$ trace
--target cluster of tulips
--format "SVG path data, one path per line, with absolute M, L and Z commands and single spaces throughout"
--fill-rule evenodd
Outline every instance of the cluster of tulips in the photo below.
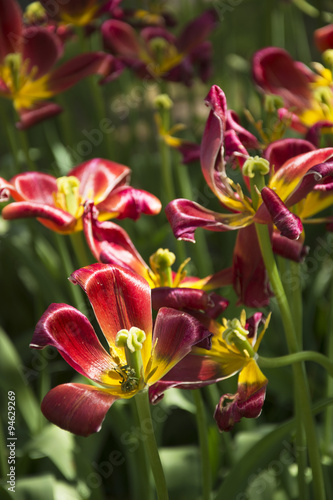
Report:
M 17 171 L 11 179 L 2 169 L 0 183 L 3 220 L 32 218 L 52 232 L 65 239 L 82 236 L 86 262 L 78 252 L 75 258 L 83 266 L 69 269 L 71 286 L 79 285 L 89 300 L 106 343 L 102 345 L 89 319 L 76 307 L 62 303 L 52 303 L 38 321 L 29 347 L 37 350 L 54 346 L 67 363 L 89 381 L 85 383 L 63 383 L 44 394 L 40 410 L 51 423 L 78 436 L 88 436 L 99 431 L 110 407 L 119 400 L 134 399 L 141 423 L 150 417 L 149 404 L 158 404 L 168 389 L 190 390 L 213 386 L 234 375 L 239 375 L 235 394 L 220 392 L 213 417 L 220 432 L 236 431 L 241 418 L 259 418 L 264 405 L 268 381 L 262 370 L 293 365 L 295 419 L 297 424 L 296 444 L 307 450 L 297 462 L 299 499 L 310 486 L 304 471 L 310 461 L 312 498 L 324 500 L 326 488 L 305 362 L 312 359 L 324 367 L 328 377 L 333 375 L 333 360 L 318 351 L 302 351 L 301 318 L 295 308 L 298 299 L 302 302 L 300 279 L 293 290 L 284 282 L 276 262 L 288 262 L 299 278 L 300 266 L 311 250 L 304 228 L 309 224 L 319 224 L 323 235 L 333 230 L 333 217 L 328 209 L 333 203 L 333 85 L 333 24 L 315 31 L 315 45 L 323 54 L 324 64 L 314 63 L 312 69 L 277 47 L 266 47 L 253 54 L 252 77 L 272 123 L 268 133 L 261 122 L 248 123 L 228 106 L 224 90 L 212 82 L 212 43 L 208 39 L 219 23 L 217 10 L 207 10 L 179 30 L 175 17 L 160 4 L 152 10 L 127 9 L 120 0 L 103 1 L 89 0 L 32 2 L 23 13 L 16 0 L 0 0 L 0 107 L 6 100 L 12 102 L 12 132 L 25 142 L 31 130 L 53 121 L 64 110 L 54 98 L 85 79 L 99 74 L 99 91 L 116 84 L 127 73 L 136 81 L 157 82 L 161 93 L 155 98 L 155 119 L 159 135 L 163 171 L 161 188 L 168 202 L 164 208 L 158 196 L 147 191 L 143 177 L 139 188 L 130 186 L 130 178 L 137 165 L 124 166 L 115 157 L 86 159 L 58 177 L 50 174 L 40 157 L 41 171 L 32 169 L 31 146 L 26 148 L 27 171 Z M 167 248 L 157 248 L 147 263 L 122 225 L 122 220 L 163 214 L 176 239 L 194 243 L 197 228 L 220 233 L 237 231 L 230 262 L 204 277 L 189 276 L 186 254 L 173 271 L 176 255 Z M 168 85 L 190 88 L 198 78 L 208 87 L 202 98 L 208 110 L 200 144 L 176 136 L 179 126 L 170 127 L 170 99 L 167 93 Z M 172 200 L 168 186 L 168 154 L 176 149 L 192 170 L 200 164 L 203 177 L 212 195 L 204 205 L 185 197 Z M 280 316 L 288 350 L 285 356 L 266 358 L 257 352 L 269 327 L 271 311 Z M 169 498 L 153 432 L 145 441 L 159 499 Z M 211 498 L 210 465 L 205 464 L 203 478 L 204 500 Z M 233 289 L 233 303 L 222 294 L 225 286 Z M 99 51 L 88 50 L 91 38 L 99 41 Z M 80 46 L 80 53 L 71 58 L 67 48 Z M 223 249 L 225 234 L 214 236 Z M 222 498 L 223 484 L 216 498 Z

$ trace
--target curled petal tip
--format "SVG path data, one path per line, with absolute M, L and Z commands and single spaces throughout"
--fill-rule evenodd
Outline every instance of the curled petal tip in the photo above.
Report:
M 297 240 L 302 232 L 303 228 L 300 218 L 291 212 L 289 210 L 276 193 L 271 189 L 267 187 L 264 187 L 261 192 L 262 199 L 266 207 L 272 218 L 272 221 L 281 232 L 281 235 L 286 237 L 292 240 Z

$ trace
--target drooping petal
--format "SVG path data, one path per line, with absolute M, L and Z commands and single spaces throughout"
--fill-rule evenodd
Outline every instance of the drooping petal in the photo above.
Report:
M 77 177 L 80 181 L 80 185 L 79 190 L 80 194 L 84 200 L 94 200 L 95 205 L 105 200 L 106 197 L 117 187 L 121 186 L 129 181 L 131 171 L 127 166 L 108 160 L 100 158 L 96 158 L 84 162 L 71 170 L 67 175 Z
M 55 177 L 41 172 L 25 172 L 25 173 L 17 175 L 10 180 L 13 187 L 11 194 L 16 201 L 33 201 L 37 203 L 43 203 L 54 206 L 54 202 L 53 193 L 57 193 L 57 186 Z
M 11 53 L 20 53 L 23 42 L 22 32 L 23 24 L 23 17 L 21 9 L 18 2 L 15 0 L 0 0 L 0 64 L 7 55 Z
M 142 352 L 142 356 L 147 358 L 151 353 L 152 316 L 151 309 L 151 297 L 150 288 L 147 282 L 143 278 L 136 274 L 123 268 L 106 264 L 94 264 L 73 272 L 70 279 L 74 284 L 79 284 L 86 293 L 93 308 L 100 327 L 110 346 L 121 356 L 124 349 L 115 347 L 115 339 L 118 332 L 123 329 L 129 330 L 134 326 L 144 331 L 146 335 L 146 339 L 143 345 Z
M 240 124 L 240 120 L 236 112 L 232 110 L 227 110 L 226 115 L 226 130 L 234 130 L 245 148 L 251 148 L 258 149 L 260 146 L 258 139 Z
M 97 205 L 98 210 L 103 214 L 104 212 L 117 214 L 116 217 L 120 219 L 129 218 L 136 220 L 140 217 L 142 213 L 149 215 L 154 215 L 159 213 L 161 209 L 161 202 L 157 197 L 147 191 L 136 189 L 130 186 L 122 186 L 112 192 L 111 192 L 107 198 Z
M 184 310 L 194 309 L 203 311 L 211 317 L 215 318 L 221 314 L 225 309 L 229 303 L 224 298 L 214 293 L 208 293 L 202 290 L 191 288 L 179 288 L 159 287 L 152 289 L 152 303 L 153 309 L 157 310 L 163 307 L 167 307 L 175 309 Z
M 308 254 L 310 249 L 308 246 L 304 245 L 304 242 L 300 240 L 291 240 L 283 236 L 276 231 L 273 231 L 272 236 L 272 248 L 274 253 L 288 259 L 292 260 L 296 262 L 302 262 Z
M 264 187 L 261 192 L 262 199 L 266 207 L 272 218 L 272 220 L 276 227 L 281 231 L 281 235 L 293 240 L 297 240 L 302 232 L 303 228 L 302 223 L 299 217 L 288 210 L 288 209 L 279 197 L 273 190 L 268 187 Z
M 301 139 L 289 138 L 277 140 L 268 145 L 264 152 L 263 157 L 272 165 L 270 166 L 274 168 L 274 172 L 277 172 L 282 165 L 288 160 L 294 157 L 307 152 L 315 150 L 314 146 L 311 142 Z
M 269 302 L 272 293 L 269 286 L 269 282 L 265 266 L 262 257 L 254 225 L 242 229 L 238 232 L 233 257 L 233 286 L 239 298 L 239 302 L 250 307 L 259 307 L 266 306 Z
M 306 135 L 306 140 L 312 143 L 316 148 L 320 148 L 320 140 L 322 136 L 326 133 L 332 134 L 333 130 L 333 123 L 332 121 L 324 120 L 318 120 L 314 125 L 310 127 Z
M 51 304 L 42 316 L 37 324 L 30 347 L 38 349 L 41 349 L 49 345 L 57 348 L 60 353 L 67 363 L 84 376 L 101 383 L 103 382 L 103 375 L 110 371 L 114 370 L 115 364 L 110 356 L 105 350 L 99 341 L 90 322 L 83 314 L 73 307 L 65 304 Z
M 290 206 L 299 200 L 290 202 L 289 198 L 291 198 L 301 182 L 304 176 L 310 169 L 316 165 L 324 162 L 333 155 L 333 148 L 326 148 L 312 151 L 297 156 L 288 160 L 275 174 L 271 179 L 268 186 L 275 191 L 286 205 Z
M 96 74 L 107 77 L 114 66 L 113 63 L 113 58 L 111 55 L 100 52 L 88 52 L 90 53 L 81 54 L 71 59 L 50 73 L 49 74 L 47 84 L 47 88 L 53 95 L 64 91 L 68 89 L 84 78 L 91 75 Z
M 49 102 L 43 102 L 38 104 L 31 108 L 20 108 L 18 111 L 20 119 L 16 124 L 16 127 L 20 130 L 24 130 L 32 126 L 37 124 L 45 119 L 47 119 L 57 115 L 62 112 L 62 107 L 55 103 Z
M 250 224 L 253 218 L 252 214 L 247 213 L 227 214 L 222 214 L 209 210 L 194 202 L 184 199 L 177 199 L 169 203 L 166 208 L 165 212 L 176 238 L 188 241 L 195 242 L 194 236 L 195 230 L 199 227 L 212 231 L 223 231 L 242 228 Z
M 256 418 L 260 415 L 264 401 L 266 392 L 267 379 L 261 372 L 254 359 L 251 359 L 247 365 L 240 373 L 238 381 L 238 390 L 235 395 L 227 394 L 222 397 L 216 408 L 214 416 L 220 431 L 229 431 L 234 427 L 235 423 L 239 422 L 242 417 L 251 418 Z
M 146 279 L 149 278 L 148 272 L 149 268 L 137 251 L 130 238 L 124 229 L 110 221 L 99 222 L 97 219 L 98 212 L 94 206 L 93 202 L 87 202 L 85 206 L 85 212 L 83 218 L 83 225 L 86 239 L 93 254 L 99 262 L 118 265 L 138 273 Z
M 27 65 L 26 70 L 28 74 L 34 68 L 36 68 L 34 75 L 34 80 L 38 79 L 49 72 L 57 61 L 61 56 L 63 52 L 63 45 L 57 35 L 51 32 L 47 28 L 39 27 L 28 27 L 23 32 L 24 41 L 23 48 L 23 59 Z
M 113 53 L 122 56 L 134 58 L 138 58 L 141 50 L 140 44 L 137 38 L 135 30 L 128 24 L 118 20 L 109 20 L 104 22 L 101 29 L 105 48 L 109 50 Z
M 317 47 L 320 52 L 323 52 L 328 49 L 332 49 L 333 47 L 333 23 L 328 25 L 320 28 L 314 31 L 314 40 Z
M 218 19 L 216 11 L 213 8 L 204 12 L 200 16 L 188 23 L 178 38 L 176 44 L 178 51 L 186 54 L 190 52 L 203 42 L 204 42 L 211 32 L 215 27 Z
M 253 77 L 257 85 L 265 92 L 278 95 L 284 99 L 284 103 L 286 107 L 295 107 L 301 109 L 308 107 L 311 96 L 308 80 L 297 64 L 286 51 L 277 47 L 267 47 L 258 51 L 254 54 L 252 67 Z
M 73 231 L 77 221 L 71 214 L 60 209 L 44 204 L 32 202 L 15 202 L 3 207 L 2 214 L 3 218 L 8 220 L 22 218 L 36 218 L 47 227 L 58 232 L 68 233 Z
M 82 384 L 64 384 L 56 387 L 47 393 L 42 402 L 41 408 L 45 417 L 54 424 L 63 429 L 81 436 L 88 436 L 93 433 L 99 431 L 104 420 L 107 412 L 111 406 L 118 398 L 111 394 L 98 388 Z
M 165 307 L 159 309 L 154 328 L 153 339 L 153 349 L 151 361 L 146 368 L 145 374 L 145 378 L 148 385 L 152 385 L 161 378 L 182 359 L 189 353 L 194 345 L 199 343 L 213 335 L 203 325 L 201 322 L 189 314 Z

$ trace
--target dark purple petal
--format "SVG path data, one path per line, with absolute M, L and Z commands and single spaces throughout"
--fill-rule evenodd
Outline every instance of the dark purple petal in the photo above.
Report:
M 38 70 L 34 74 L 34 80 L 38 79 L 49 72 L 57 61 L 61 56 L 63 51 L 63 46 L 58 36 L 50 32 L 47 28 L 39 27 L 28 27 L 23 32 L 24 39 L 23 52 L 23 59 L 27 66 L 25 71 L 30 72 L 34 67 Z
M 215 27 L 217 23 L 218 19 L 217 12 L 213 9 L 204 12 L 197 18 L 193 20 L 186 26 L 181 34 L 178 38 L 176 44 L 176 45 L 180 53 L 188 53 L 190 52 L 204 41 Z
M 314 145 L 307 140 L 290 138 L 285 139 L 277 140 L 268 145 L 265 150 L 263 155 L 265 159 L 269 161 L 275 172 L 288 160 L 300 154 L 306 153 L 315 149 Z
M 11 53 L 19 53 L 23 44 L 22 29 L 23 25 L 22 12 L 18 2 L 15 0 L 0 0 L 0 64 L 7 55 Z
M 306 140 L 312 143 L 316 148 L 320 148 L 320 141 L 322 134 L 327 133 L 332 133 L 333 127 L 333 122 L 331 121 L 325 120 L 321 120 L 317 122 L 311 127 L 310 127 L 306 135 Z
M 139 58 L 141 48 L 135 30 L 130 26 L 128 24 L 118 20 L 109 20 L 104 22 L 101 29 L 105 48 L 109 50 L 113 53 L 121 56 L 130 57 L 135 59 Z
M 288 210 L 286 206 L 275 192 L 271 189 L 267 187 L 264 187 L 261 192 L 262 199 L 266 206 L 266 207 L 272 218 L 273 222 L 276 226 L 281 232 L 281 235 L 293 240 L 298 239 L 303 230 L 302 222 L 301 222 L 300 218 Z
M 49 345 L 55 347 L 70 366 L 83 375 L 98 382 L 102 382 L 102 375 L 114 369 L 114 363 L 99 341 L 89 320 L 80 312 L 76 309 L 66 304 L 51 304 L 42 316 L 37 325 L 30 346 L 31 348 L 41 349 Z
M 82 384 L 64 384 L 54 388 L 46 394 L 42 402 L 41 408 L 44 415 L 49 421 L 63 429 L 84 437 L 99 431 L 104 420 L 107 412 L 111 406 L 118 398 L 98 388 Z
M 226 130 L 234 130 L 245 148 L 251 148 L 258 149 L 260 146 L 258 139 L 240 124 L 240 120 L 236 112 L 232 110 L 227 110 L 226 117 Z
M 281 235 L 275 231 L 273 231 L 272 236 L 272 246 L 274 253 L 288 259 L 292 260 L 296 262 L 302 262 L 309 253 L 309 247 L 304 245 L 303 241 L 297 240 L 291 240 Z
M 208 293 L 202 290 L 191 288 L 179 288 L 160 287 L 152 289 L 152 306 L 156 311 L 162 307 L 168 307 L 181 310 L 184 309 L 189 309 L 202 310 L 211 317 L 216 317 L 226 309 L 228 302 L 222 297 L 214 293 Z

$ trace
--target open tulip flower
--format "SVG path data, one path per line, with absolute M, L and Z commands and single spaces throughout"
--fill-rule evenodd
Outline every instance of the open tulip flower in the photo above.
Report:
M 11 195 L 16 202 L 9 204 L 3 208 L 2 213 L 3 218 L 8 219 L 35 217 L 45 226 L 57 232 L 66 234 L 82 230 L 82 217 L 84 213 L 84 204 L 87 200 L 91 200 L 98 211 L 98 217 L 102 220 L 113 218 L 123 218 L 128 217 L 136 220 L 142 213 L 149 214 L 156 214 L 160 212 L 161 203 L 155 196 L 145 191 L 136 189 L 129 186 L 130 174 L 130 168 L 108 160 L 96 158 L 83 163 L 73 169 L 64 177 L 56 178 L 48 174 L 36 172 L 28 172 L 16 175 L 9 183 L 0 177 L 0 201 L 7 201 Z
M 79 284 L 86 293 L 93 308 L 100 327 L 108 343 L 109 353 L 102 347 L 88 319 L 76 309 L 66 304 L 51 304 L 38 323 L 30 347 L 41 349 L 48 345 L 56 347 L 64 359 L 77 371 L 94 382 L 97 386 L 73 383 L 65 384 L 53 388 L 44 398 L 42 405 L 42 411 L 46 418 L 60 427 L 76 434 L 86 436 L 99 430 L 110 406 L 118 399 L 131 397 L 153 385 L 190 352 L 192 346 L 198 344 L 205 348 L 209 348 L 211 334 L 197 319 L 185 313 L 167 308 L 159 310 L 153 330 L 152 321 L 150 287 L 143 278 L 125 269 L 105 264 L 95 264 L 75 271 L 70 279 L 74 284 Z
M 141 30 L 140 37 L 129 24 L 118 20 L 108 20 L 103 24 L 102 29 L 105 47 L 122 60 L 127 65 L 133 69 L 141 78 L 163 78 L 170 81 L 181 82 L 191 85 L 193 77 L 193 68 L 196 64 L 199 69 L 199 74 L 202 80 L 206 81 L 210 75 L 211 45 L 206 39 L 216 24 L 216 12 L 212 10 L 205 12 L 199 17 L 189 23 L 177 38 L 163 27 L 148 27 Z
M 63 54 L 63 45 L 57 36 L 45 27 L 36 26 L 24 28 L 23 23 L 23 14 L 16 0 L 0 0 L 0 97 L 12 100 L 15 108 L 19 115 L 20 120 L 17 126 L 22 129 L 35 124 L 43 119 L 57 114 L 61 111 L 61 107 L 48 101 L 49 98 L 70 88 L 84 77 L 94 74 L 111 77 L 115 59 L 109 54 L 102 52 L 93 52 L 82 54 L 71 59 L 57 68 L 53 67 Z
M 299 238 L 303 229 L 301 220 L 305 221 L 310 217 L 332 204 L 332 183 L 333 163 L 329 160 L 333 155 L 333 148 L 314 150 L 290 158 L 274 172 L 274 165 L 270 165 L 268 161 L 262 158 L 247 158 L 242 169 L 244 184 L 248 187 L 256 169 L 263 175 L 270 174 L 268 183 L 258 195 L 257 203 L 244 193 L 241 186 L 228 177 L 224 155 L 224 148 L 226 101 L 223 91 L 218 86 L 213 86 L 208 95 L 206 101 L 211 110 L 207 121 L 201 146 L 201 165 L 203 174 L 208 185 L 223 206 L 232 213 L 217 213 L 187 199 L 179 199 L 171 201 L 166 208 L 166 213 L 176 238 L 194 242 L 194 233 L 197 227 L 202 227 L 207 230 L 216 231 L 236 230 L 247 227 L 254 222 L 275 226 L 283 236 L 295 240 Z M 294 150 L 289 142 L 287 148 Z
M 213 333 L 211 349 L 208 351 L 199 347 L 194 346 L 188 355 L 159 381 L 149 389 L 150 398 L 153 403 L 159 401 L 165 390 L 172 387 L 176 387 L 184 389 L 192 389 L 204 386 L 230 377 L 239 372 L 237 394 L 226 394 L 222 396 L 214 414 L 218 426 L 221 431 L 229 431 L 242 417 L 255 418 L 260 415 L 266 394 L 267 379 L 260 370 L 257 363 L 259 345 L 268 326 L 269 318 L 265 321 L 261 312 L 256 313 L 247 320 L 243 309 L 240 319 L 224 320 L 222 325 L 212 320 L 206 325 Z M 263 328 L 258 336 L 258 331 L 261 324 Z
M 263 93 L 278 95 L 283 100 L 283 104 L 279 111 L 280 117 L 288 117 L 291 127 L 303 133 L 313 126 L 327 128 L 333 126 L 333 89 L 332 72 L 320 63 L 313 63 L 314 71 L 300 62 L 296 61 L 283 49 L 276 47 L 267 47 L 256 52 L 253 58 L 252 70 L 254 81 Z
M 213 292 L 207 293 L 207 291 L 224 285 L 226 278 L 221 272 L 202 279 L 187 276 L 185 269 L 188 259 L 180 266 L 177 272 L 173 272 L 171 268 L 175 260 L 175 255 L 167 249 L 159 249 L 150 258 L 150 268 L 135 247 L 126 231 L 111 221 L 98 221 L 98 213 L 92 202 L 86 202 L 83 224 L 86 240 L 93 254 L 97 261 L 121 266 L 138 274 L 147 280 L 152 290 L 152 303 L 155 311 L 164 306 L 186 310 L 202 310 L 211 317 L 216 317 L 225 310 L 228 304 L 227 300 Z

